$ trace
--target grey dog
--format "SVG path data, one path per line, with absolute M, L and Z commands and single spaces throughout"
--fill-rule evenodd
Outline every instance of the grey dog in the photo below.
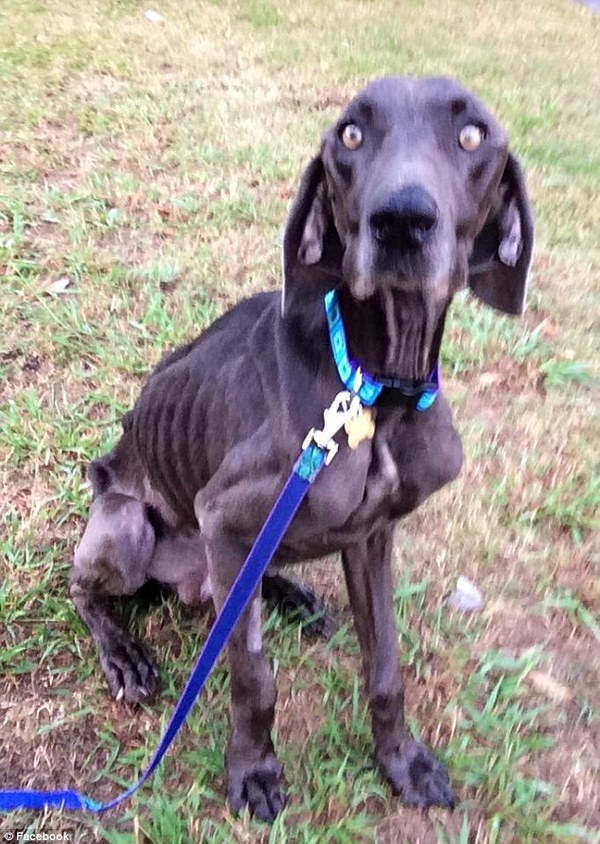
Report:
M 112 695 L 133 702 L 154 692 L 158 677 L 147 650 L 112 617 L 111 597 L 135 593 L 149 578 L 171 586 L 185 603 L 221 605 L 290 471 L 307 431 L 322 424 L 323 411 L 343 387 L 332 354 L 322 297 L 336 289 L 350 356 L 386 385 L 375 405 L 374 434 L 351 448 L 341 432 L 337 458 L 322 471 L 283 540 L 265 580 L 273 594 L 308 611 L 319 604 L 309 592 L 277 570 L 279 566 L 339 551 L 361 648 L 378 767 L 407 804 L 452 806 L 453 799 L 445 769 L 406 729 L 392 594 L 391 555 L 395 522 L 460 473 L 462 446 L 442 395 L 423 413 L 414 400 L 438 362 L 446 313 L 453 295 L 467 284 L 484 301 L 502 312 L 522 312 L 533 245 L 532 216 L 519 164 L 508 151 L 507 135 L 478 99 L 450 79 L 388 77 L 368 84 L 324 135 L 319 153 L 308 165 L 284 232 L 284 289 L 243 300 L 196 339 L 165 357 L 148 379 L 135 406 L 123 420 L 123 434 L 112 452 L 90 463 L 93 498 L 89 522 L 76 552 L 71 581 L 71 597 L 94 639 Z M 261 643 L 261 596 L 258 590 L 239 622 L 228 647 L 231 682 L 230 733 L 226 753 L 228 799 L 234 811 L 247 804 L 255 816 L 271 821 L 285 804 L 282 769 L 270 739 L 277 691 Z

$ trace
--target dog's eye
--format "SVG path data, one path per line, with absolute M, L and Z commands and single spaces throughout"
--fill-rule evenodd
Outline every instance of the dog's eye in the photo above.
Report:
M 469 152 L 477 150 L 485 138 L 485 130 L 480 126 L 473 124 L 468 124 L 461 129 L 459 136 L 459 144 L 464 150 Z
M 341 135 L 341 139 L 346 148 L 353 150 L 357 149 L 362 143 L 363 138 L 361 129 L 356 124 L 348 123 L 343 129 Z

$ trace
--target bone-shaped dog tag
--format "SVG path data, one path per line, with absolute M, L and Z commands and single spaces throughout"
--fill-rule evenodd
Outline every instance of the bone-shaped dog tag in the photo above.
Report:
M 364 440 L 373 438 L 375 433 L 375 424 L 372 410 L 369 408 L 362 407 L 359 413 L 346 422 L 344 427 L 347 435 L 350 448 L 355 449 Z

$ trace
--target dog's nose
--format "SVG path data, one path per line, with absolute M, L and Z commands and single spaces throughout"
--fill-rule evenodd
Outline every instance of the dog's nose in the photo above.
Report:
M 438 219 L 438 207 L 432 196 L 419 185 L 408 185 L 392 194 L 371 214 L 370 222 L 374 237 L 381 244 L 403 248 L 418 248 L 423 246 L 434 232 Z

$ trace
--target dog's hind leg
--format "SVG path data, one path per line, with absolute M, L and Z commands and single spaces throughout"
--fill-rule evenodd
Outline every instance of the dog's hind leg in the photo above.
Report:
M 151 695 L 157 688 L 157 673 L 145 647 L 116 621 L 111 611 L 112 597 L 132 594 L 140 588 L 148 578 L 148 570 L 155 548 L 155 532 L 148 518 L 148 506 L 142 502 L 124 494 L 108 491 L 96 497 L 92 504 L 86 530 L 76 550 L 70 580 L 70 594 L 79 614 L 91 633 L 98 650 L 101 664 L 111 692 L 116 699 L 124 698 L 127 702 L 136 702 Z

